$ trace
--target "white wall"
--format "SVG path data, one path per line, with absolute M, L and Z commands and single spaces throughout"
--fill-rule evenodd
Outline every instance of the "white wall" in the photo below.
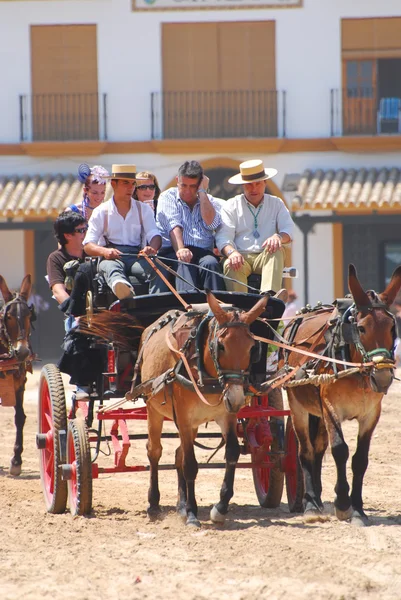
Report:
M 15 289 L 19 290 L 22 280 L 25 275 L 24 250 L 24 234 L 23 230 L 9 231 L 0 230 L 0 255 L 1 259 L 0 264 L 0 273 L 5 279 L 8 286 L 11 290 Z
M 161 23 L 166 22 L 276 20 L 276 65 L 277 89 L 287 90 L 287 137 L 327 137 L 330 133 L 330 116 L 329 89 L 341 86 L 340 20 L 344 17 L 401 16 L 400 0 L 352 0 L 335 0 L 304 0 L 304 7 L 299 9 L 213 10 L 197 11 L 131 12 L 131 0 L 72 0 L 0 2 L 0 49 L 2 80 L 0 91 L 0 143 L 19 142 L 19 94 L 30 94 L 30 25 L 49 24 L 98 24 L 98 53 L 99 93 L 107 93 L 109 102 L 108 139 L 119 141 L 150 139 L 150 93 L 161 89 Z

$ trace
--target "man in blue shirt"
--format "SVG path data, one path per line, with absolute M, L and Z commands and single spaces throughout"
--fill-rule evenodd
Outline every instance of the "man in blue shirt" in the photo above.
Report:
M 187 281 L 184 281 L 177 277 L 176 287 L 178 292 L 193 291 L 197 288 L 208 288 L 214 290 L 225 290 L 223 279 L 217 274 L 221 273 L 219 262 L 213 252 L 215 230 L 221 225 L 220 206 L 207 192 L 209 180 L 204 174 L 202 167 L 198 161 L 187 161 L 178 169 L 177 182 L 177 187 L 168 189 L 160 195 L 158 202 L 156 221 L 162 236 L 162 248 L 159 252 L 159 256 L 169 258 L 178 259 L 177 274 Z M 157 285 L 158 291 L 168 291 L 165 285 L 161 280 Z M 195 265 L 206 267 L 208 271 L 198 269 Z M 166 261 L 169 267 L 175 264 Z

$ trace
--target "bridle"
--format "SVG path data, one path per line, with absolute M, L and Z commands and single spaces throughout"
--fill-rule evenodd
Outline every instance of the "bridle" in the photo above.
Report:
M 250 370 L 243 370 L 221 369 L 219 361 L 219 346 L 222 335 L 228 328 L 246 328 L 250 336 L 255 342 L 256 347 L 251 350 L 251 362 L 256 362 L 260 356 L 261 347 L 260 342 L 256 340 L 251 332 L 248 324 L 239 320 L 229 321 L 219 324 L 217 320 L 208 316 L 205 318 L 209 321 L 212 318 L 212 322 L 210 328 L 208 343 L 210 353 L 217 375 L 218 381 L 223 389 L 229 385 L 241 385 L 248 386 L 249 380 Z
M 30 322 L 35 319 L 33 305 L 29 306 L 26 300 L 18 294 L 16 297 L 4 304 L 0 312 L 0 340 L 8 350 L 8 357 L 12 358 L 16 357 L 15 343 L 21 341 L 27 340 L 30 334 L 26 331 L 24 319 L 29 313 Z M 16 309 L 16 320 L 18 331 L 16 339 L 12 340 L 9 334 L 6 324 L 9 311 L 15 307 Z
M 368 305 L 358 305 L 354 303 L 345 311 L 341 320 L 342 330 L 343 336 L 346 328 L 349 328 L 351 341 L 362 357 L 362 362 L 377 362 L 374 368 L 391 368 L 391 365 L 394 366 L 394 348 L 396 335 L 395 318 L 393 314 L 388 309 L 386 304 L 380 301 L 377 295 L 372 291 L 366 292 L 374 297 Z M 358 312 L 371 312 L 377 309 L 383 310 L 392 320 L 393 324 L 393 343 L 391 351 L 385 348 L 375 348 L 374 350 L 368 351 L 365 349 L 361 341 L 357 318 Z

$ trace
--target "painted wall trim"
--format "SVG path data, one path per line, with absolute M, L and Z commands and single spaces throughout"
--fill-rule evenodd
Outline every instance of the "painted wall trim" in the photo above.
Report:
M 355 136 L 331 138 L 290 139 L 272 138 L 251 139 L 247 138 L 213 139 L 201 139 L 157 140 L 122 142 L 89 141 L 47 142 L 36 142 L 16 144 L 0 144 L 0 155 L 57 156 L 66 156 L 77 155 L 96 156 L 104 154 L 147 154 L 156 153 L 160 154 L 215 153 L 271 154 L 280 153 L 315 152 L 367 152 L 371 153 L 380 152 L 397 152 L 401 150 L 401 135 L 389 136 Z

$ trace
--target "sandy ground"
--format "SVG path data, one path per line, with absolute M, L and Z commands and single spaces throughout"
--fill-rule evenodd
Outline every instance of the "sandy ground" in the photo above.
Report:
M 364 490 L 365 508 L 371 520 L 370 528 L 357 529 L 330 516 L 324 523 L 304 524 L 301 516 L 289 514 L 284 491 L 282 504 L 276 511 L 259 508 L 254 490 L 251 471 L 244 469 L 238 471 L 233 502 L 225 525 L 221 528 L 213 526 L 209 518 L 210 507 L 218 498 L 222 477 L 221 470 L 201 470 L 198 476 L 197 493 L 201 530 L 187 529 L 175 515 L 176 483 L 174 471 L 163 471 L 160 478 L 164 519 L 157 523 L 149 523 L 146 514 L 148 473 L 102 475 L 94 483 L 93 515 L 88 518 L 48 514 L 45 509 L 39 473 L 38 452 L 35 447 L 37 392 L 37 372 L 29 377 L 25 403 L 27 415 L 23 472 L 19 478 L 9 477 L 8 469 L 14 438 L 13 409 L 0 407 L 0 530 L 1 599 L 5 600 L 46 598 L 84 600 L 127 598 L 193 600 L 229 598 L 233 600 L 318 598 L 338 600 L 373 599 L 401 599 L 401 426 L 399 418 L 401 383 L 395 382 L 383 403 L 383 414 L 374 436 Z M 323 497 L 327 514 L 332 512 L 334 470 L 331 455 L 326 456 L 323 472 Z M 146 464 L 145 442 L 132 443 L 131 463 Z M 164 440 L 164 461 L 172 462 L 176 440 Z M 344 430 L 352 452 L 354 446 L 356 423 L 348 423 Z M 144 431 L 147 423 L 135 422 L 134 432 Z M 101 457 L 102 464 L 112 464 L 112 457 Z M 205 457 L 205 451 L 198 451 L 198 459 Z

